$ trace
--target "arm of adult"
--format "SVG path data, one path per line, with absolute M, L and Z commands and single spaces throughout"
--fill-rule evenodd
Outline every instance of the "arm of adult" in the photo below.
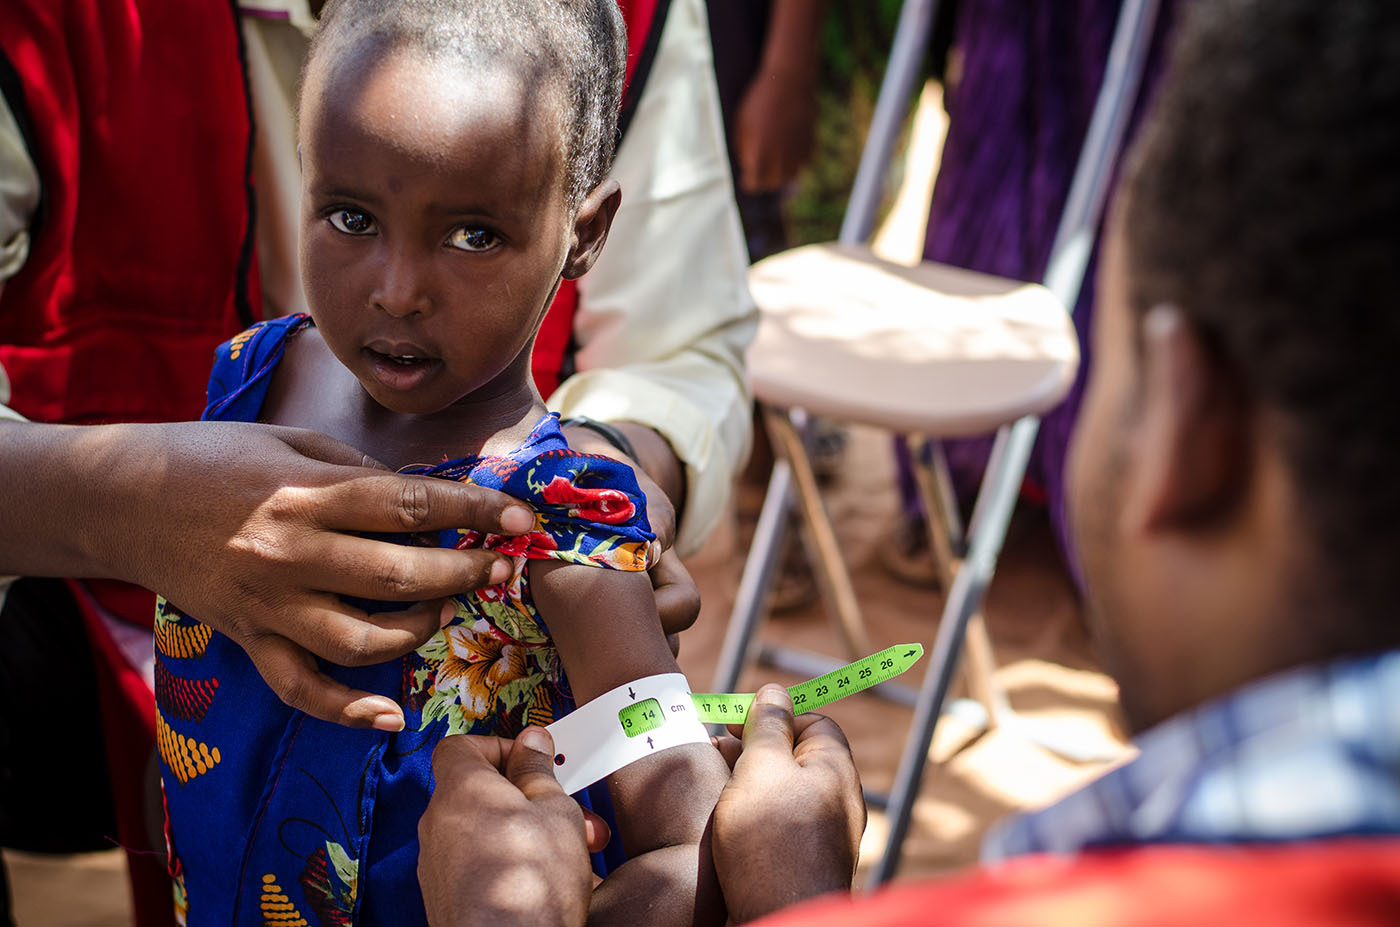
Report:
M 735 119 L 735 145 L 739 169 L 738 187 L 747 192 L 776 191 L 792 181 L 811 155 L 816 111 L 816 83 L 820 46 L 820 36 L 825 6 L 821 0 L 774 0 L 761 61 L 740 102 Z
M 587 853 L 601 850 L 608 840 L 607 826 L 595 815 L 587 814 L 564 793 L 552 771 L 553 742 L 545 728 L 527 727 L 515 741 L 468 735 L 445 737 L 433 752 L 435 791 L 419 824 L 418 875 L 431 927 L 466 927 L 470 925 L 578 926 L 586 922 L 593 882 Z
M 427 640 L 451 615 L 448 595 L 506 579 L 511 565 L 493 552 L 404 547 L 361 537 L 360 532 L 414 532 L 459 527 L 506 534 L 521 534 L 533 526 L 533 512 L 514 499 L 482 488 L 390 473 L 352 448 L 316 433 L 264 425 L 204 422 L 163 425 L 60 426 L 0 421 L 0 485 L 8 489 L 0 526 L 0 574 L 103 577 L 127 580 L 161 592 L 174 604 L 229 636 L 245 649 L 269 685 L 286 703 L 316 717 L 352 726 L 399 730 L 403 711 L 393 700 L 348 688 L 321 673 L 312 654 L 342 665 L 365 665 L 400 656 Z M 370 615 L 343 602 L 341 596 L 420 603 L 402 612 Z
M 794 719 L 790 694 L 781 686 L 769 683 L 759 690 L 743 729 L 742 752 L 735 751 L 733 741 L 720 746 L 734 767 L 714 810 L 712 853 L 726 903 L 733 923 L 744 923 L 819 894 L 850 890 L 867 815 L 859 778 L 845 735 L 831 719 L 810 714 Z
M 574 326 L 578 372 L 549 397 L 548 405 L 567 417 L 580 415 L 617 425 L 635 444 L 643 471 L 665 488 L 667 461 L 683 476 L 683 493 L 668 496 L 678 513 L 675 548 L 683 557 L 698 549 L 722 513 L 732 477 L 747 454 L 751 435 L 750 396 L 744 376 L 743 354 L 756 331 L 757 311 L 746 286 L 747 258 L 733 197 L 703 0 L 672 0 L 645 89 L 616 157 L 613 174 L 625 191 L 607 246 L 590 272 L 579 280 L 580 303 Z M 649 509 L 656 515 L 648 488 Z

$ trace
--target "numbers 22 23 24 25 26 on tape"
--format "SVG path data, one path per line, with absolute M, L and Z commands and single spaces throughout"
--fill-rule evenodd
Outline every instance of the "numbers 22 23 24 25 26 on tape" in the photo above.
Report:
M 890 680 L 911 668 L 923 654 L 922 644 L 912 643 L 893 646 L 805 682 L 789 687 L 795 713 L 799 714 L 818 709 L 832 702 Z M 736 724 L 744 722 L 754 694 L 691 694 L 699 719 L 706 723 Z

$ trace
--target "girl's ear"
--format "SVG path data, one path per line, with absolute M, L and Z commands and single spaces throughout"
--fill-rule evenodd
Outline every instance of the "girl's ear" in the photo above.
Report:
M 605 243 L 613 220 L 621 201 L 621 188 L 616 180 L 609 178 L 601 183 L 588 194 L 578 208 L 574 222 L 571 246 L 561 275 L 566 279 L 576 279 L 584 275 L 595 263 Z

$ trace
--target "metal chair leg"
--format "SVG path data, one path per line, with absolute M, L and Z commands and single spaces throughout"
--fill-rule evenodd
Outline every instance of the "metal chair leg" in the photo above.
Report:
M 961 532 L 956 505 L 941 448 L 922 436 L 910 435 L 910 441 L 916 448 L 913 465 L 917 491 L 926 514 L 926 528 L 944 590 L 951 590 L 956 573 L 961 564 L 959 545 Z M 1009 711 L 1009 701 L 994 676 L 997 665 L 984 619 L 979 611 L 972 616 L 966 629 L 967 657 L 964 666 L 970 696 L 985 707 L 989 726 L 994 727 L 1005 720 Z
M 955 575 L 941 617 L 931 655 L 931 664 L 921 687 L 919 702 L 897 770 L 888 810 L 890 829 L 884 854 L 872 874 L 872 884 L 880 884 L 892 878 L 898 866 L 935 728 L 957 665 L 967 623 L 980 608 L 998 557 L 1040 421 L 1029 417 L 999 432 L 997 444 L 1004 452 L 994 453 L 979 494 L 978 507 L 982 510 L 971 531 L 967 558 Z
M 714 692 L 733 692 L 747 662 L 766 610 L 767 601 L 787 531 L 793 490 L 792 471 L 786 460 L 778 457 L 774 464 L 724 639 L 714 681 Z

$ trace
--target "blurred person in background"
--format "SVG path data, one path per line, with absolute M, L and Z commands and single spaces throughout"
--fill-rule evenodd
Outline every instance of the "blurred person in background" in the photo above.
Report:
M 1033 0 L 956 0 L 940 8 L 940 30 L 950 20 L 952 44 L 944 71 L 948 131 L 932 196 L 923 253 L 925 259 L 1030 282 L 1042 279 L 1105 70 L 1121 3 L 1117 0 L 1075 0 L 1066 4 Z M 1081 362 L 1077 378 L 1065 402 L 1045 416 L 1024 489 L 1025 499 L 1048 507 L 1061 552 L 1072 565 L 1074 559 L 1067 519 L 1066 455 L 1094 357 L 1091 333 L 1096 295 L 1096 249 L 1072 318 L 1079 336 Z M 933 586 L 938 582 L 904 441 L 896 441 L 904 512 L 887 563 L 894 575 L 916 585 Z M 1126 137 L 1131 142 L 1161 77 L 1179 0 L 1161 0 L 1140 88 Z M 945 442 L 952 471 L 962 496 L 974 491 L 990 452 L 991 438 Z
M 822 32 L 826 10 L 825 0 L 706 0 L 728 156 L 749 259 L 753 263 L 791 247 L 785 204 L 796 179 L 813 154 Z M 799 608 L 817 597 L 815 581 L 792 531 L 769 602 L 774 613 Z M 745 522 L 754 521 L 772 468 L 773 456 L 761 416 L 754 414 L 754 451 L 741 476 L 738 509 Z M 832 477 L 844 451 L 845 433 L 838 425 L 819 419 L 813 424 L 813 461 L 821 477 Z
M 783 213 L 783 195 L 812 155 L 821 31 L 826 0 L 706 0 L 728 155 L 750 260 L 755 262 L 790 246 Z

